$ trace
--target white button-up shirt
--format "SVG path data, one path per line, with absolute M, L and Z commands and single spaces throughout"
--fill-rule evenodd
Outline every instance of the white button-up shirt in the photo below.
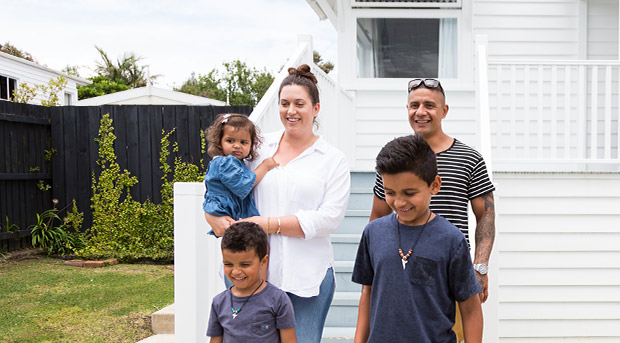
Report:
M 301 238 L 279 235 L 269 235 L 270 243 L 268 277 L 269 282 L 286 291 L 302 297 L 318 296 L 320 285 L 328 268 L 333 266 L 333 253 L 330 236 L 339 226 L 344 218 L 349 199 L 350 185 L 350 174 L 346 158 L 343 153 L 320 137 L 313 145 L 284 166 L 279 166 L 267 172 L 261 181 L 253 190 L 254 199 L 261 216 L 275 217 L 292 215 L 296 216 L 306 237 Z M 283 131 L 266 134 L 263 143 L 259 150 L 259 158 L 251 163 L 249 167 L 253 170 L 266 158 L 273 156 L 277 150 Z M 277 225 L 277 219 L 272 217 L 270 226 Z

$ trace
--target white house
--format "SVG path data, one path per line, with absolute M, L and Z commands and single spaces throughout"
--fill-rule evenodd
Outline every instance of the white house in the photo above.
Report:
M 78 101 L 77 106 L 120 105 L 207 105 L 222 106 L 227 104 L 223 101 L 192 95 L 185 93 L 158 88 L 149 84 L 146 86 L 127 90 L 86 99 Z
M 353 175 L 351 200 L 343 226 L 332 236 L 336 261 L 337 287 L 324 332 L 326 342 L 353 337 L 360 287 L 350 282 L 356 244 L 369 215 L 372 198 L 374 159 L 380 148 L 394 137 L 411 133 L 405 111 L 407 81 L 417 77 L 440 77 L 451 109 L 443 123 L 446 132 L 481 151 L 496 183 L 496 239 L 491 259 L 489 300 L 484 304 L 485 342 L 620 342 L 620 115 L 619 6 L 617 0 L 306 0 L 320 19 L 330 20 L 338 33 L 338 76 L 335 81 L 312 64 L 312 40 L 302 35 L 283 69 L 250 117 L 265 133 L 279 128 L 277 92 L 287 68 L 308 62 L 317 76 L 321 93 L 320 134 L 347 154 Z M 174 242 L 182 267 L 175 272 L 176 333 L 180 341 L 204 341 L 205 310 L 210 299 L 203 289 L 217 290 L 214 278 L 200 273 L 210 267 L 205 257 L 218 247 L 203 239 L 205 229 L 200 210 L 201 184 L 175 187 L 175 201 L 183 201 L 183 213 L 175 213 L 175 231 L 191 237 Z M 187 233 L 186 227 L 197 227 L 197 233 Z
M 38 85 L 47 85 L 50 80 L 58 78 L 60 76 L 64 76 L 67 82 L 66 87 L 58 95 L 61 105 L 75 105 L 78 99 L 76 86 L 90 84 L 90 81 L 82 78 L 66 74 L 24 59 L 0 52 L 0 100 L 9 100 L 13 95 L 13 90 L 17 89 L 20 84 L 24 83 L 31 87 Z M 45 99 L 44 93 L 38 92 L 37 96 L 28 103 L 35 104 L 41 104 L 41 100 Z

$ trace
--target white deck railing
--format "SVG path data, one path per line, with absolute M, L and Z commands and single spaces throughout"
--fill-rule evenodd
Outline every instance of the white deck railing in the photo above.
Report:
M 559 171 L 587 170 L 596 169 L 593 165 L 605 165 L 609 168 L 597 170 L 617 171 L 620 166 L 620 130 L 619 109 L 620 61 L 488 61 L 488 89 L 492 146 L 494 161 L 501 165 L 500 169 L 520 169 L 534 165 L 565 165 Z
M 308 64 L 317 78 L 320 97 L 321 108 L 317 119 L 319 128 L 317 132 L 325 139 L 345 153 L 351 165 L 353 160 L 354 142 L 353 130 L 341 130 L 353 122 L 354 102 L 352 95 L 340 88 L 326 73 L 313 63 L 313 53 L 311 36 L 300 35 L 297 47 L 282 69 L 276 76 L 272 84 L 250 115 L 250 119 L 265 133 L 282 129 L 279 114 L 278 96 L 280 84 L 288 74 L 288 68 L 293 67 L 295 68 L 302 64 Z

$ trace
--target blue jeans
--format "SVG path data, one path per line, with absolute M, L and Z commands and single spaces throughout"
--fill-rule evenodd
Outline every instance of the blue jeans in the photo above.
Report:
M 296 325 L 295 330 L 298 343 L 320 343 L 327 314 L 333 298 L 335 290 L 335 284 L 333 268 L 328 268 L 325 276 L 320 286 L 319 295 L 308 298 L 300 297 L 290 293 L 287 293 L 293 305 L 295 314 Z

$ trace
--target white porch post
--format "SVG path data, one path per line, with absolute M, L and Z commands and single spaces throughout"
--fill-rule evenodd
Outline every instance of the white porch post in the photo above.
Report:
M 303 56 L 301 59 L 302 62 L 300 64 L 304 63 L 309 65 L 314 62 L 313 61 L 313 40 L 311 35 L 307 34 L 299 34 L 297 38 L 298 38 L 298 44 L 300 45 L 304 43 L 308 45 L 306 45 L 306 50 L 304 51 Z M 294 68 L 298 68 L 298 65 L 295 65 Z
M 487 54 L 488 38 L 486 35 L 477 35 L 475 39 L 476 51 L 476 90 L 477 110 L 479 114 L 480 142 L 480 151 L 485 161 L 492 182 L 493 170 L 491 140 L 489 102 L 488 75 L 488 58 Z M 498 253 L 500 236 L 499 231 L 500 223 L 498 214 L 499 198 L 499 191 L 494 193 L 495 201 L 495 211 L 496 215 L 495 222 L 496 229 L 494 247 L 491 254 L 489 264 L 489 296 L 486 303 L 482 305 L 483 311 L 484 321 L 483 342 L 498 342 L 499 338 L 499 318 L 498 314 L 499 300 L 499 268 Z M 475 227 L 475 220 L 473 220 L 473 226 L 471 222 L 469 227 Z M 475 218 L 471 212 L 469 218 Z M 473 242 L 472 247 L 476 246 Z
M 212 298 L 226 288 L 219 276 L 219 264 L 221 260 L 220 240 L 208 235 L 209 227 L 204 218 L 202 206 L 205 188 L 203 183 L 174 183 L 174 260 L 175 270 L 174 274 L 175 316 L 175 342 L 190 343 L 207 342 L 206 331 L 211 302 Z

